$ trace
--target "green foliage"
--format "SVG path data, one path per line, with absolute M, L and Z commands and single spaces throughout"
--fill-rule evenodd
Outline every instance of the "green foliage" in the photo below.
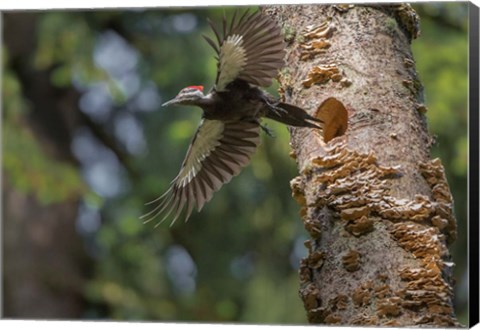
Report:
M 26 102 L 21 96 L 21 86 L 19 82 L 13 74 L 9 71 L 4 69 L 2 80 L 2 98 L 3 102 L 2 104 L 5 110 L 4 113 L 4 118 L 7 119 L 24 114 L 27 108 Z M 6 64 L 8 63 L 8 52 L 3 48 L 3 68 L 6 68 Z
M 22 121 L 29 108 L 27 102 L 21 96 L 21 87 L 18 81 L 10 71 L 6 70 L 3 76 L 3 88 L 4 110 L 2 136 L 3 146 L 3 161 L 2 165 L 6 180 L 24 194 L 33 194 L 37 200 L 44 204 L 57 203 L 82 195 L 88 189 L 83 183 L 77 170 L 74 166 L 53 160 L 46 154 L 39 141 L 36 141 L 31 132 L 27 129 Z
M 55 66 L 51 76 L 52 82 L 55 86 L 67 86 L 71 84 L 72 71 L 78 67 L 82 73 L 84 79 L 101 79 L 105 77 L 94 67 L 91 54 L 94 40 L 92 31 L 85 20 L 81 19 L 81 16 L 73 12 L 52 12 L 45 15 L 45 19 L 42 19 L 38 27 L 39 32 L 38 37 L 38 49 L 33 60 L 34 67 L 38 69 L 46 69 Z M 69 28 L 60 28 L 58 27 L 68 27 Z
M 39 144 L 28 131 L 21 127 L 12 125 L 7 123 L 3 129 L 3 169 L 5 170 L 6 178 L 13 185 L 21 192 L 27 194 L 33 194 L 37 200 L 44 204 L 56 203 L 61 202 L 80 195 L 85 192 L 86 188 L 82 181 L 78 172 L 73 166 L 52 160 L 46 155 Z

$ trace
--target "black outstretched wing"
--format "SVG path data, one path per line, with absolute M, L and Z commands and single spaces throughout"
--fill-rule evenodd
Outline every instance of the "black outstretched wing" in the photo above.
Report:
M 242 120 L 232 121 L 225 121 L 203 119 L 193 139 L 179 173 L 166 193 L 150 203 L 155 205 L 154 209 L 142 217 L 146 223 L 163 214 L 163 217 L 157 225 L 164 221 L 172 214 L 173 218 L 172 225 L 178 218 L 186 207 L 185 222 L 189 217 L 195 205 L 198 212 L 212 198 L 214 193 L 235 176 L 249 163 L 251 158 L 260 142 L 260 127 L 258 122 Z
M 273 20 L 268 17 L 264 16 L 259 12 L 249 13 L 247 10 L 237 21 L 235 13 L 230 24 L 227 24 L 226 19 L 223 19 L 222 36 L 216 27 L 209 21 L 216 37 L 216 42 L 205 36 L 204 37 L 217 53 L 217 74 L 215 88 L 218 91 L 222 91 L 231 82 L 236 79 L 242 79 L 250 83 L 258 86 L 267 87 L 271 85 L 272 79 L 276 77 L 278 70 L 284 65 L 285 49 L 285 44 L 280 29 Z

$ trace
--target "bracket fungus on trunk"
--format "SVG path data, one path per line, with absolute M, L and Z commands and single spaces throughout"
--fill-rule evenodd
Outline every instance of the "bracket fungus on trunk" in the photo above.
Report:
M 432 140 L 427 131 L 422 87 L 415 69 L 409 42 L 419 35 L 418 16 L 408 4 L 371 5 L 271 6 L 263 11 L 273 16 L 284 26 L 295 27 L 295 38 L 290 40 L 286 53 L 287 67 L 279 75 L 281 99 L 298 104 L 325 123 L 323 131 L 291 129 L 292 158 L 296 160 L 300 174 L 291 181 L 292 194 L 301 206 L 300 214 L 310 238 L 305 242 L 309 255 L 300 262 L 300 293 L 310 323 L 398 326 L 413 325 L 448 326 L 458 325 L 452 307 L 451 271 L 453 266 L 446 245 L 456 238 L 456 226 L 450 192 L 439 160 L 429 161 Z
M 442 272 L 449 271 L 453 265 L 442 241 L 455 236 L 455 223 L 452 212 L 451 199 L 441 164 L 438 159 L 419 165 L 420 171 L 432 188 L 432 197 L 418 194 L 412 199 L 399 198 L 390 193 L 391 181 L 402 177 L 402 170 L 400 166 L 390 167 L 380 166 L 374 153 L 364 154 L 348 149 L 344 142 L 337 139 L 326 146 L 324 155 L 311 160 L 310 164 L 303 173 L 292 181 L 292 189 L 297 200 L 301 201 L 302 211 L 305 227 L 313 239 L 321 237 L 324 225 L 318 217 L 319 210 L 327 207 L 333 218 L 343 222 L 344 235 L 350 234 L 357 237 L 372 232 L 379 226 L 379 222 L 386 223 L 388 232 L 401 248 L 412 254 L 421 265 L 417 268 L 404 268 L 395 270 L 399 273 L 402 289 L 393 289 L 387 284 L 374 286 L 371 282 L 363 283 L 350 293 L 348 302 L 359 308 L 375 303 L 377 321 L 382 320 L 382 325 L 397 325 L 392 319 L 410 311 L 425 310 L 424 317 L 415 321 L 418 325 L 433 319 L 438 325 L 456 325 L 451 316 L 453 311 L 450 302 L 452 289 L 450 285 L 442 276 Z M 310 254 L 301 264 L 300 269 L 302 285 L 301 294 L 311 299 L 315 273 L 331 256 L 312 248 L 318 244 L 311 239 L 308 243 Z M 340 259 L 346 271 L 351 272 L 359 270 L 361 263 L 368 267 L 368 259 L 362 256 L 370 251 L 359 251 L 350 248 Z M 329 323 L 338 318 L 338 314 L 326 307 L 310 306 L 309 319 Z M 372 318 L 363 318 L 360 313 L 355 319 L 356 324 L 371 324 Z M 389 276 L 383 276 L 382 280 L 387 280 Z M 309 182 L 317 183 L 312 186 Z

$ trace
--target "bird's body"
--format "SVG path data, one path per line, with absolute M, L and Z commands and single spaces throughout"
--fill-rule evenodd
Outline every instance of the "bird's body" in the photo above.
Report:
M 204 110 L 204 116 L 206 119 L 219 120 L 239 120 L 247 118 L 259 118 L 265 115 L 266 109 L 264 102 L 262 102 L 263 93 L 260 89 L 241 80 L 236 80 L 229 85 L 227 90 L 218 92 L 214 90 L 208 94 L 204 102 L 198 105 Z
M 183 209 L 186 208 L 185 220 L 189 217 L 194 206 L 200 211 L 203 206 L 223 184 L 227 183 L 247 165 L 260 142 L 261 118 L 266 117 L 293 126 L 315 128 L 321 128 L 320 121 L 310 116 L 302 109 L 295 106 L 277 101 L 259 87 L 268 87 L 280 68 L 284 65 L 285 45 L 280 30 L 272 20 L 257 13 L 249 14 L 246 11 L 238 21 L 234 16 L 229 26 L 224 19 L 223 26 L 223 37 L 218 33 L 216 28 L 210 23 L 217 39 L 216 43 L 210 38 L 204 37 L 217 53 L 218 67 L 217 76 L 215 85 L 208 94 L 203 95 L 203 86 L 190 86 L 182 89 L 176 97 L 163 105 L 179 104 L 199 106 L 203 111 L 202 120 L 192 141 L 179 173 L 172 182 L 169 191 L 150 203 L 157 203 L 156 207 L 145 216 L 148 222 L 160 214 L 164 215 L 160 223 L 172 213 L 174 217 L 172 223 L 179 217 Z

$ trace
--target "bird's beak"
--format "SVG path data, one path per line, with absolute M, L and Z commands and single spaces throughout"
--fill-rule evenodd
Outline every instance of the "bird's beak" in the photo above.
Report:
M 167 107 L 165 106 L 173 105 L 177 103 L 177 99 L 175 98 L 173 99 L 172 99 L 162 104 L 162 107 Z

